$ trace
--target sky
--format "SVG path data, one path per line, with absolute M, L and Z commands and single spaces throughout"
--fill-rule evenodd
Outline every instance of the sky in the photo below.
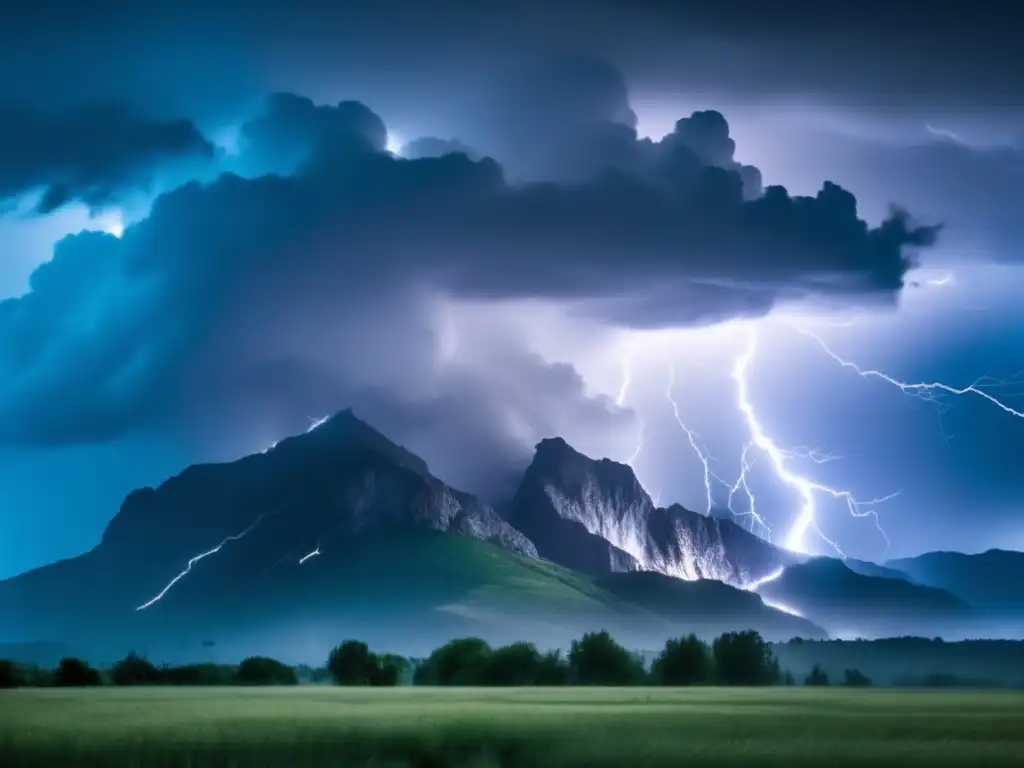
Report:
M 706 512 L 705 455 L 712 508 L 725 507 L 746 459 L 748 484 L 731 495 L 739 520 L 775 541 L 808 551 L 880 560 L 938 549 L 1024 548 L 1024 477 L 1016 467 L 1024 446 L 1024 327 L 1021 202 L 1024 176 L 1024 61 L 1009 3 L 866 4 L 848 12 L 820 3 L 566 1 L 324 3 L 310 0 L 15 2 L 0 8 L 0 513 L 0 578 L 92 548 L 130 489 L 160 482 L 191 463 L 238 459 L 345 407 L 424 457 L 437 476 L 494 502 L 508 496 L 538 440 L 558 434 L 589 455 L 629 462 L 654 499 Z M 908 390 L 867 371 L 974 391 Z M 801 530 L 802 491 L 813 485 L 815 524 Z

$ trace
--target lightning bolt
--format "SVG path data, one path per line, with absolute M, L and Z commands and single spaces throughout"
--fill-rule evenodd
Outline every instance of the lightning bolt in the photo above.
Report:
M 697 440 L 699 436 L 681 418 L 678 404 L 674 397 L 675 379 L 675 369 L 674 365 L 669 365 L 669 380 L 666 392 L 666 398 L 671 405 L 675 421 L 684 433 L 692 449 L 697 456 L 702 465 L 706 495 L 707 514 L 710 514 L 713 507 L 712 486 L 712 479 L 718 479 L 710 468 L 711 457 L 701 448 Z
M 766 584 L 776 581 L 783 575 L 785 568 L 781 566 L 765 576 L 755 580 L 744 587 L 747 591 L 756 592 L 764 604 L 769 607 L 797 617 L 803 617 L 802 613 L 795 609 L 784 604 L 769 600 L 757 591 Z
M 773 582 L 779 579 L 782 575 L 785 567 L 781 566 L 780 567 L 768 574 L 747 584 L 745 588 L 749 591 L 756 591 L 765 584 Z
M 748 441 L 744 446 L 740 459 L 740 471 L 736 481 L 729 489 L 726 507 L 737 518 L 748 517 L 750 521 L 749 527 L 752 533 L 755 525 L 761 526 L 765 531 L 767 540 L 771 541 L 772 532 L 770 527 L 757 511 L 756 499 L 748 482 L 748 474 L 752 468 L 752 463 L 748 456 L 754 442 Z M 739 512 L 735 509 L 734 502 L 735 497 L 741 490 L 747 498 L 748 505 L 746 512 Z
M 189 574 L 195 564 L 208 557 L 219 552 L 227 543 L 239 540 L 247 535 L 263 520 L 266 515 L 262 514 L 247 528 L 240 533 L 228 536 L 212 549 L 192 557 L 188 562 L 186 568 L 172 579 L 156 596 L 136 608 L 136 612 L 144 610 L 161 600 L 179 581 Z
M 321 555 L 319 542 L 315 549 L 311 551 L 299 559 L 299 565 L 302 565 L 312 557 Z
M 807 330 L 794 325 L 793 330 L 815 341 L 825 353 L 842 367 L 853 371 L 864 379 L 877 379 L 896 387 L 905 394 L 920 398 L 927 402 L 941 404 L 942 395 L 962 396 L 972 395 L 983 399 L 1013 417 L 1024 418 L 1024 413 L 1008 405 L 987 392 L 983 387 L 990 386 L 998 386 L 1003 383 L 985 376 L 964 387 L 956 387 L 940 382 L 903 382 L 881 371 L 872 369 L 864 369 L 836 354 L 821 338 Z
M 757 416 L 749 395 L 747 373 L 757 347 L 756 333 L 752 327 L 748 331 L 748 341 L 746 349 L 735 358 L 732 370 L 732 377 L 736 385 L 737 407 L 743 417 L 749 432 L 752 444 L 766 456 L 776 477 L 784 484 L 796 492 L 802 503 L 798 516 L 786 537 L 785 546 L 792 551 L 807 553 L 806 534 L 812 529 L 844 559 L 845 555 L 836 543 L 827 537 L 819 528 L 816 517 L 816 502 L 820 495 L 843 501 L 851 515 L 858 517 L 872 517 L 888 548 L 889 540 L 879 521 L 875 506 L 896 496 L 895 494 L 865 502 L 858 501 L 850 491 L 827 486 L 795 473 L 789 466 L 789 461 L 794 458 L 806 458 L 818 454 L 807 451 L 788 451 L 779 447 L 766 433 Z
M 768 574 L 747 584 L 744 589 L 758 594 L 764 604 L 769 607 L 797 617 L 802 617 L 801 613 L 795 609 L 784 604 L 772 601 L 759 594 L 758 590 L 764 585 L 778 580 L 784 574 L 784 567 L 780 567 Z
M 620 388 L 615 401 L 617 406 L 623 407 L 632 382 L 632 366 L 633 352 L 631 348 L 623 359 L 623 375 Z M 637 441 L 633 452 L 625 463 L 632 468 L 639 456 L 646 442 L 645 432 L 646 428 L 643 418 L 638 415 L 638 430 Z
M 321 426 L 325 423 L 330 419 L 330 414 L 317 419 L 310 418 L 311 424 L 306 431 L 307 434 L 315 430 Z
M 948 139 L 957 143 L 962 144 L 964 143 L 958 134 L 948 129 L 938 127 L 926 121 L 925 127 L 928 133 L 938 137 Z

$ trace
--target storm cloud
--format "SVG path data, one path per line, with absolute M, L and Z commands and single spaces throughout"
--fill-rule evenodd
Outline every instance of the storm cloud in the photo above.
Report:
M 382 119 L 358 102 L 319 107 L 295 94 L 269 97 L 264 112 L 242 127 L 244 154 L 283 171 L 247 177 L 226 173 L 210 184 L 191 183 L 156 198 L 149 217 L 126 230 L 123 238 L 87 233 L 59 242 L 52 260 L 35 271 L 28 294 L 0 305 L 0 440 L 53 443 L 109 439 L 144 425 L 184 416 L 208 425 L 244 419 L 238 404 L 263 399 L 262 411 L 340 407 L 354 400 L 451 403 L 452 392 L 468 389 L 478 398 L 508 401 L 511 393 L 476 389 L 468 372 L 454 385 L 440 368 L 435 318 L 438 300 L 544 298 L 563 301 L 629 326 L 702 324 L 767 313 L 777 302 L 811 296 L 846 302 L 894 300 L 917 248 L 932 243 L 936 228 L 916 226 L 901 212 L 874 229 L 858 218 L 855 196 L 828 181 L 815 197 L 794 197 L 776 185 L 762 190 L 759 172 L 735 162 L 726 120 L 716 112 L 700 112 L 680 120 L 674 132 L 658 143 L 637 139 L 614 70 L 598 68 L 590 94 L 567 108 L 549 93 L 511 96 L 500 119 L 514 138 L 535 124 L 538 102 L 547 110 L 546 132 L 530 137 L 541 153 L 579 139 L 570 179 L 555 165 L 550 180 L 511 183 L 496 159 L 472 160 L 460 153 L 406 160 L 384 152 L 387 133 Z M 510 346 L 506 369 L 524 378 L 545 374 L 546 364 Z M 613 421 L 619 412 L 607 402 L 598 409 Z M 564 75 L 570 83 L 581 74 L 575 62 Z M 585 401 L 582 389 L 569 388 L 567 398 Z M 551 427 L 536 415 L 526 421 Z
M 119 104 L 92 104 L 57 112 L 43 112 L 20 106 L 0 106 L 0 201 L 42 189 L 37 211 L 46 214 L 74 200 L 95 209 L 116 201 L 123 192 L 147 188 L 158 168 L 178 160 L 213 159 L 214 147 L 189 120 L 165 121 L 148 119 Z

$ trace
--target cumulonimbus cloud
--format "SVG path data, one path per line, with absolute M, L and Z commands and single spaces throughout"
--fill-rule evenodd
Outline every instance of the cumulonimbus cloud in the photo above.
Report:
M 624 325 L 689 325 L 763 314 L 781 300 L 812 295 L 847 301 L 894 299 L 918 247 L 930 245 L 937 232 L 898 212 L 875 229 L 859 218 L 854 195 L 827 181 L 815 197 L 795 197 L 779 186 L 765 187 L 756 169 L 736 163 L 727 122 L 718 112 L 700 112 L 679 121 L 674 132 L 659 142 L 638 139 L 614 73 L 573 62 L 561 78 L 533 80 L 495 117 L 511 157 L 474 160 L 458 152 L 407 160 L 385 152 L 386 127 L 372 111 L 355 101 L 322 107 L 295 95 L 272 96 L 264 113 L 243 127 L 244 153 L 253 168 L 263 163 L 277 172 L 245 177 L 228 173 L 209 184 L 191 183 L 158 197 L 148 218 L 128 228 L 121 239 L 91 233 L 65 239 L 33 277 L 29 294 L 0 304 L 0 441 L 61 442 L 109 438 L 169 414 L 209 412 L 261 386 L 283 401 L 318 391 L 317 402 L 344 401 L 374 382 L 399 399 L 450 403 L 433 371 L 437 355 L 429 328 L 431 295 L 495 299 L 536 298 L 573 302 Z M 583 103 L 561 102 L 555 97 L 579 76 L 593 80 Z M 538 158 L 554 157 L 571 143 L 577 148 L 568 164 L 554 164 L 549 175 Z M 462 383 L 476 398 L 512 397 L 506 393 Z M 586 399 L 582 387 L 566 389 L 566 397 Z M 522 382 L 547 380 L 525 373 Z M 261 374 L 274 370 L 273 386 Z M 535 131 L 539 113 L 546 132 Z M 117 164 L 134 168 L 126 155 Z

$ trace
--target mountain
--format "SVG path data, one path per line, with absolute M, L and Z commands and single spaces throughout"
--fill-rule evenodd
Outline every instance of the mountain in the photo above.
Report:
M 639 483 L 630 467 L 606 459 L 594 460 L 576 451 L 559 437 L 540 441 L 508 512 L 509 522 L 532 540 L 541 556 L 588 573 L 599 574 L 645 570 L 685 579 L 713 579 L 739 587 L 750 585 L 783 566 L 798 561 L 795 555 L 778 548 L 728 520 L 698 514 L 677 504 L 666 508 L 656 507 Z
M 934 552 L 911 558 L 888 561 L 885 566 L 903 571 L 920 583 L 944 589 L 992 615 L 1024 620 L 1024 553 L 995 549 L 978 554 L 966 554 L 955 552 Z
M 809 616 L 834 635 L 870 638 L 903 635 L 948 636 L 960 634 L 980 617 L 965 601 L 944 590 L 910 583 L 901 579 L 867 575 L 853 571 L 843 561 L 821 557 L 786 567 L 778 577 L 762 584 L 757 591 L 770 603 L 784 606 L 800 615 Z
M 346 411 L 302 435 L 284 440 L 266 452 L 228 463 L 193 466 L 158 487 L 131 492 L 92 551 L 0 582 L 1 641 L 53 640 L 67 643 L 94 659 L 112 660 L 135 648 L 161 660 L 206 658 L 227 661 L 252 653 L 272 653 L 286 659 L 320 662 L 330 646 L 348 637 L 360 637 L 383 649 L 420 654 L 456 635 L 475 634 L 496 641 L 527 638 L 542 644 L 563 645 L 583 631 L 606 628 L 642 647 L 683 631 L 759 628 L 772 638 L 823 635 L 812 623 L 768 609 L 756 595 L 723 585 L 680 586 L 645 596 L 617 581 L 604 583 L 592 575 L 601 568 L 571 568 L 540 558 L 534 542 L 481 501 L 432 477 L 426 464 Z M 594 535 L 578 538 L 609 558 L 605 573 L 659 579 L 658 574 L 621 574 L 639 566 Z M 678 553 L 678 543 L 657 527 L 666 513 L 655 511 L 646 517 L 665 552 Z
M 859 560 L 851 558 L 847 558 L 842 562 L 851 570 L 862 575 L 883 578 L 900 580 L 913 583 L 916 581 L 905 572 L 896 568 L 889 567 L 869 561 Z

